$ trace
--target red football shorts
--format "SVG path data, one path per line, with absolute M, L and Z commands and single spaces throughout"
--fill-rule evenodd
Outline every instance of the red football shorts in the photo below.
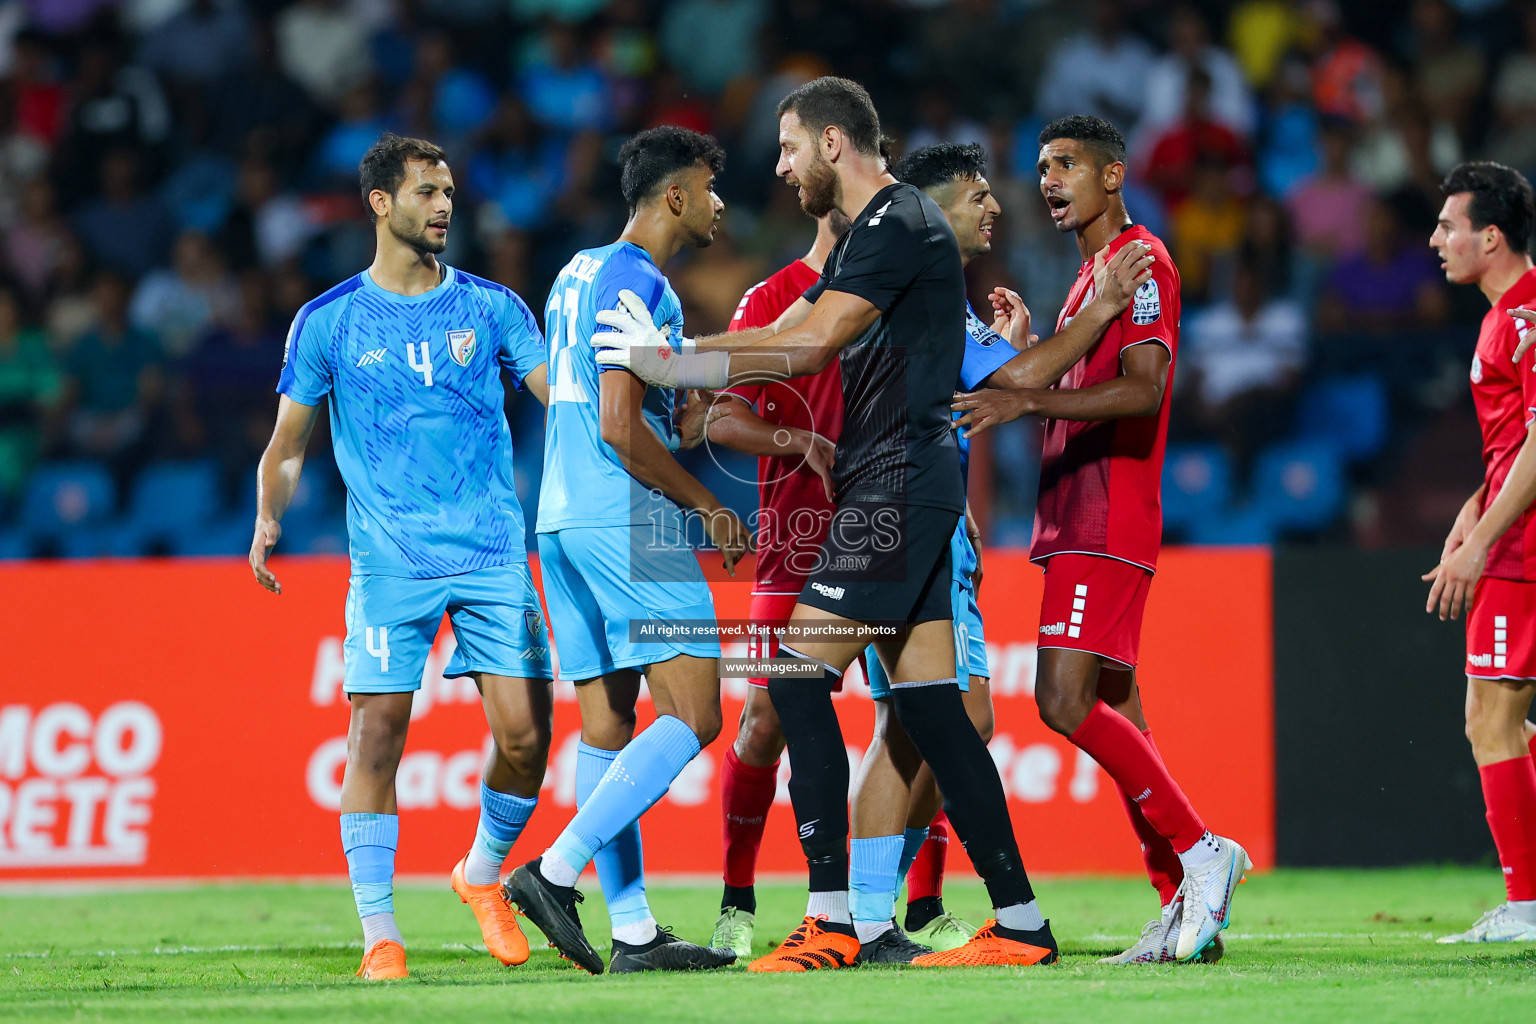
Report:
M 1064 553 L 1051 556 L 1046 563 L 1038 645 L 1040 649 L 1057 648 L 1089 652 L 1133 668 L 1138 662 L 1141 626 L 1152 574 L 1140 566 L 1105 556 Z
M 769 593 L 753 592 L 749 608 L 749 617 L 755 623 L 772 627 L 776 631 L 761 639 L 756 635 L 749 639 L 747 657 L 754 659 L 776 657 L 779 651 L 779 639 L 777 631 L 788 622 L 799 599 L 799 593 Z M 769 684 L 766 678 L 748 677 L 748 685 L 764 688 Z M 843 687 L 840 680 L 832 690 L 839 693 Z
M 1466 675 L 1473 678 L 1492 679 L 1536 679 L 1536 583 L 1484 577 L 1477 583 L 1466 627 Z

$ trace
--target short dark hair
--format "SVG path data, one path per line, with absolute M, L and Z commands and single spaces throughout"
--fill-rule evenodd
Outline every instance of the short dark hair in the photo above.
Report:
M 1467 210 L 1473 229 L 1480 230 L 1491 225 L 1499 228 L 1513 253 L 1529 253 L 1536 224 L 1536 202 L 1530 182 L 1519 171 L 1499 163 L 1488 161 L 1473 161 L 1459 164 L 1447 174 L 1441 186 L 1442 193 L 1447 196 L 1469 192 L 1471 197 Z
M 1101 167 L 1114 162 L 1124 162 L 1126 158 L 1126 144 L 1123 134 L 1109 121 L 1093 115 L 1070 115 L 1057 119 L 1044 127 L 1038 137 L 1038 145 L 1043 146 L 1056 139 L 1067 139 L 1081 141 L 1098 159 Z
M 618 159 L 621 169 L 621 192 L 631 211 L 655 195 L 676 171 L 703 164 L 717 175 L 724 170 L 725 153 L 712 136 L 676 126 L 665 125 L 639 132 L 624 143 L 619 152 Z
M 792 111 L 814 137 L 830 126 L 838 127 L 858 152 L 868 155 L 881 155 L 882 133 L 878 114 L 867 90 L 857 82 L 834 76 L 824 76 L 801 85 L 780 101 L 776 112 L 779 118 Z
M 920 148 L 905 157 L 894 172 L 897 178 L 926 191 L 962 179 L 977 179 L 985 176 L 985 152 L 980 144 L 941 143 Z
M 387 131 L 366 152 L 359 165 L 360 190 L 363 202 L 368 207 L 371 219 L 376 221 L 369 199 L 372 190 L 382 190 L 393 197 L 406 179 L 406 164 L 412 160 L 424 160 L 432 164 L 447 163 L 447 155 L 442 148 L 426 140 L 400 136 Z

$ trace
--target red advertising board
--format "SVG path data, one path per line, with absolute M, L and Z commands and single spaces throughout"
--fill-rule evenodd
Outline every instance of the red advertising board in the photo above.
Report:
M 344 873 L 336 814 L 348 716 L 341 688 L 345 559 L 288 558 L 274 562 L 285 589 L 279 598 L 260 589 L 239 560 L 19 563 L 0 569 L 0 879 L 331 875 Z M 1165 551 L 1147 608 L 1141 677 L 1145 706 L 1161 751 L 1211 828 L 1243 840 L 1261 869 L 1274 861 L 1270 560 L 1266 550 Z M 992 746 L 1028 866 L 1040 872 L 1138 872 L 1141 858 L 1112 785 L 1092 761 L 1040 724 L 1032 697 L 1041 573 L 1018 552 L 988 551 L 982 595 L 998 723 Z M 479 773 L 490 736 L 470 681 L 440 678 L 454 639 L 446 627 L 433 650 L 398 780 L 401 873 L 445 873 L 468 846 L 474 830 Z M 719 766 L 743 704 L 744 680 L 723 682 L 726 727 L 642 821 L 649 870 L 712 874 L 720 868 Z M 572 815 L 578 718 L 572 685 L 556 684 L 554 747 L 540 805 L 517 849 L 531 855 L 544 847 Z M 762 850 L 762 871 L 804 870 L 783 784 Z M 838 702 L 851 757 L 862 757 L 874 717 L 866 688 L 852 684 Z M 719 618 L 746 619 L 749 583 L 714 582 Z M 641 726 L 653 715 L 642 693 Z

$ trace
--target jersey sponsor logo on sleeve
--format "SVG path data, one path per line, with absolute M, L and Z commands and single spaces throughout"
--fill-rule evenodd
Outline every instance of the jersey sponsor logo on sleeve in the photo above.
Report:
M 875 226 L 879 224 L 885 213 L 889 208 L 892 201 L 888 201 L 882 205 L 866 223 L 870 226 Z
M 1160 293 L 1155 279 L 1150 279 L 1136 289 L 1132 311 L 1132 322 L 1137 325 L 1147 325 L 1159 320 L 1161 313 Z
M 474 328 L 452 330 L 446 331 L 451 359 L 462 366 L 466 366 L 476 350 L 476 333 Z

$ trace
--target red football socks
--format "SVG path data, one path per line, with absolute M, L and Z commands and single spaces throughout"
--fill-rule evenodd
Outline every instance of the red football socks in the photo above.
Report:
M 756 767 L 743 763 L 732 748 L 726 752 L 722 772 L 722 806 L 725 884 L 734 887 L 748 887 L 754 885 L 756 863 L 768 813 L 776 793 L 778 762 L 766 767 Z
M 928 837 L 919 848 L 907 876 L 908 893 L 907 898 L 909 903 L 922 898 L 942 896 L 942 888 L 950 836 L 948 819 L 941 810 L 930 826 Z
M 1536 766 L 1530 757 L 1518 757 L 1482 766 L 1479 770 L 1487 811 L 1486 815 L 1503 870 L 1509 901 L 1536 900 Z
M 1069 738 L 1074 744 L 1089 753 L 1126 794 L 1158 835 L 1167 839 L 1175 851 L 1188 850 L 1205 834 L 1205 826 L 1171 776 L 1151 743 L 1133 723 L 1101 701 L 1096 701 L 1085 721 Z
M 1183 867 L 1171 843 L 1154 828 L 1126 789 L 1117 786 L 1123 804 L 1140 844 L 1149 879 L 1159 895 L 1162 905 L 1166 906 L 1172 901 L 1183 878 Z M 1141 732 L 1157 757 L 1162 760 L 1148 729 Z

